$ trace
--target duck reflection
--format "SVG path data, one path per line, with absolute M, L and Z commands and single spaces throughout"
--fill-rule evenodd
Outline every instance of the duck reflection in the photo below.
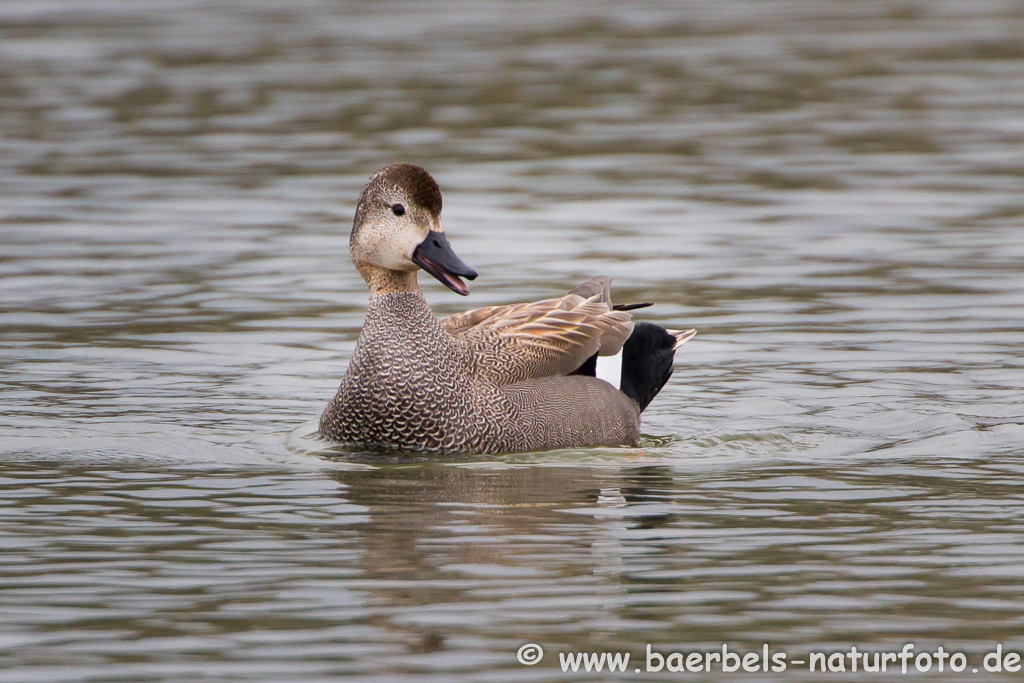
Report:
M 642 467 L 629 470 L 583 467 L 509 466 L 500 468 L 428 462 L 335 472 L 333 476 L 345 487 L 345 498 L 366 508 L 368 520 L 359 526 L 366 576 L 371 579 L 370 596 L 388 607 L 377 611 L 376 624 L 401 637 L 411 653 L 443 649 L 446 636 L 466 624 L 502 623 L 501 633 L 514 632 L 516 625 L 504 622 L 503 605 L 516 600 L 517 622 L 525 610 L 550 615 L 577 581 L 585 580 L 593 591 L 594 576 L 612 586 L 597 593 L 621 593 L 623 533 L 630 527 L 660 523 L 649 515 L 638 518 L 624 513 L 632 501 L 646 498 L 649 486 L 664 489 L 671 480 L 660 468 Z M 587 609 L 603 609 L 598 603 Z

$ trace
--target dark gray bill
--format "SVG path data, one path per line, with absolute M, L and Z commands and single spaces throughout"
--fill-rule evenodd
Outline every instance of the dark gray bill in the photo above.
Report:
M 455 254 L 443 232 L 435 231 L 430 231 L 426 239 L 417 246 L 413 253 L 412 260 L 423 269 L 453 291 L 464 296 L 469 294 L 468 286 L 461 280 L 460 276 L 473 281 L 478 275 L 476 271 L 468 266 Z

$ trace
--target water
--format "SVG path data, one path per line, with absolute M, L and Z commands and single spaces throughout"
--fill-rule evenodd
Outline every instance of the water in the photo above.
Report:
M 0 505 L 0 681 L 481 681 L 608 680 L 609 673 L 560 674 L 557 653 L 586 651 L 661 652 L 730 649 L 790 653 L 862 650 L 964 651 L 974 669 L 996 644 L 1021 652 L 1024 546 L 1023 270 L 1024 13 L 1009 2 L 524 3 L 136 2 L 9 0 L 0 7 Z M 334 391 L 357 337 L 367 295 L 345 251 L 354 202 L 367 175 L 396 159 L 426 165 L 445 190 L 444 220 L 455 250 L 482 274 L 465 300 L 424 279 L 427 299 L 440 315 L 478 306 L 550 297 L 596 274 L 614 275 L 616 299 L 658 301 L 642 317 L 700 331 L 678 354 L 675 376 L 646 414 L 644 446 L 480 458 L 406 459 L 338 451 L 315 438 L 313 421 Z M 715 680 L 814 680 L 804 665 L 786 671 L 704 675 Z M 528 669 L 515 659 L 526 642 L 544 646 L 544 662 Z M 671 680 L 687 673 L 635 674 L 632 665 L 613 679 Z

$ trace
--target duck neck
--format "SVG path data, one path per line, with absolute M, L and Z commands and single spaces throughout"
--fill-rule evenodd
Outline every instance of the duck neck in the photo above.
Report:
M 367 284 L 371 294 L 388 294 L 402 292 L 413 292 L 418 293 L 417 271 L 396 271 L 369 264 L 356 264 L 357 269 Z
M 390 355 L 412 352 L 421 340 L 431 339 L 441 334 L 441 328 L 420 291 L 394 291 L 390 292 L 372 292 L 369 298 L 364 324 L 357 347 L 357 356 L 364 352 L 369 354 L 384 353 Z

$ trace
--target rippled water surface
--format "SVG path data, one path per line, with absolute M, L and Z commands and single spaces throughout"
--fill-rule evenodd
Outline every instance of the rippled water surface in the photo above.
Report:
M 711 650 L 725 643 L 741 651 L 875 650 L 963 650 L 975 668 L 994 645 L 1024 651 L 1024 350 L 1024 13 L 1016 2 L 978 1 L 483 2 L 255 2 L 5 0 L 0 18 L 0 681 L 420 681 L 669 680 L 701 674 L 560 673 L 556 652 Z M 408 459 L 331 450 L 311 424 L 336 388 L 362 323 L 366 290 L 348 260 L 346 237 L 357 195 L 368 174 L 397 159 L 426 165 L 445 190 L 445 224 L 456 251 L 481 273 L 468 300 L 425 280 L 426 297 L 437 312 L 553 296 L 596 274 L 614 275 L 618 301 L 657 300 L 641 317 L 700 331 L 678 354 L 674 378 L 646 413 L 644 446 L 478 458 Z M 813 680 L 795 664 L 789 671 L 704 675 L 717 680 Z M 531 641 L 548 651 L 539 666 L 519 665 L 516 650 Z

